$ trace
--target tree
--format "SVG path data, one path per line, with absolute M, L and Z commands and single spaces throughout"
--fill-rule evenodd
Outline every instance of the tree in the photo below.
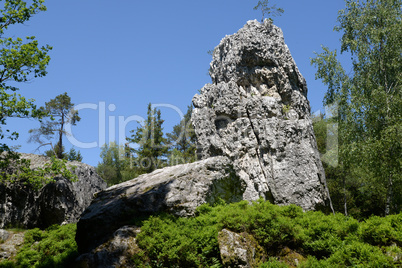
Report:
M 194 129 L 191 122 L 191 115 L 193 110 L 192 106 L 188 106 L 187 111 L 180 123 L 174 126 L 172 132 L 167 134 L 167 140 L 170 147 L 171 145 L 168 160 L 169 158 L 169 165 L 175 165 L 185 163 L 189 163 L 193 162 L 197 160 L 196 155 L 196 137 Z
M 280 16 L 285 11 L 281 8 L 277 8 L 276 5 L 269 6 L 269 0 L 264 0 L 262 1 L 258 1 L 257 5 L 252 9 L 256 10 L 260 9 L 262 13 L 262 17 L 261 22 L 264 20 L 265 16 L 268 16 L 268 19 L 272 21 L 274 20 L 269 16 L 271 16 L 275 17 L 276 16 Z
M 32 129 L 28 132 L 32 133 L 29 142 L 33 141 L 37 142 L 42 145 L 48 144 L 40 138 L 44 137 L 46 140 L 50 140 L 56 136 L 57 136 L 58 141 L 54 147 L 52 146 L 52 149 L 57 158 L 61 159 L 65 158 L 63 146 L 63 135 L 68 135 L 64 128 L 66 124 L 76 125 L 76 123 L 82 119 L 78 116 L 78 112 L 73 109 L 74 105 L 71 101 L 71 99 L 66 92 L 63 94 L 61 94 L 50 100 L 49 102 L 45 103 L 45 107 L 39 108 L 46 114 L 51 117 L 49 119 L 41 121 L 41 126 L 36 129 Z M 52 144 L 50 141 L 50 146 Z
M 163 129 L 162 125 L 164 121 L 161 118 L 161 114 L 160 110 L 152 107 L 151 103 L 149 103 L 147 111 L 147 118 L 143 126 L 139 127 L 135 130 L 129 131 L 132 133 L 131 137 L 126 139 L 130 143 L 135 143 L 139 147 L 135 149 L 131 149 L 134 154 L 133 159 L 136 168 L 142 173 L 149 173 L 156 169 L 164 166 L 166 162 L 166 156 L 168 149 L 166 145 L 167 142 L 163 134 Z
M 357 185 L 357 192 L 369 201 L 362 210 L 369 214 L 384 214 L 397 213 L 401 210 L 402 196 L 401 147 L 402 133 L 401 113 L 402 105 L 401 97 L 402 87 L 402 39 L 401 0 L 367 0 L 363 1 L 347 0 L 345 9 L 339 12 L 338 20 L 339 25 L 334 29 L 343 33 L 341 41 L 341 53 L 347 52 L 351 53 L 352 67 L 352 72 L 347 73 L 337 59 L 337 51 L 331 51 L 324 46 L 323 52 L 311 61 L 318 68 L 316 78 L 322 79 L 328 88 L 324 98 L 324 105 L 336 105 L 338 109 L 337 121 L 339 125 L 339 162 L 342 173 L 345 189 L 351 185 Z M 345 214 L 347 214 L 347 205 L 345 201 Z
M 109 186 L 123 182 L 122 181 L 122 172 L 125 166 L 124 159 L 124 153 L 122 148 L 112 141 L 109 145 L 105 144 L 101 149 L 100 157 L 102 158 L 102 162 L 98 164 L 97 169 L 96 167 L 97 172 L 101 177 L 103 179 L 107 182 Z
M 67 160 L 70 161 L 75 161 L 82 162 L 83 158 L 80 152 L 81 151 L 77 151 L 73 148 L 71 148 L 69 152 L 67 154 Z
M 42 0 L 33 0 L 29 6 L 25 1 L 6 0 L 1 10 L 0 25 L 0 139 L 8 138 L 15 141 L 18 137 L 18 132 L 3 127 L 6 123 L 7 118 L 14 117 L 24 118 L 29 117 L 34 117 L 39 118 L 42 114 L 37 110 L 33 99 L 28 100 L 15 92 L 19 90 L 18 89 L 15 82 L 25 82 L 29 81 L 33 78 L 46 76 L 46 68 L 50 59 L 47 53 L 52 49 L 49 45 L 39 47 L 38 42 L 34 36 L 28 37 L 24 40 L 21 38 L 6 37 L 5 34 L 9 27 L 15 24 L 22 24 L 29 20 L 33 15 L 46 10 Z M 8 147 L 6 143 L 0 143 L 0 168 L 5 170 L 10 163 L 10 158 L 14 161 L 18 158 L 18 154 L 14 153 L 12 148 Z
M 4 127 L 8 118 L 41 118 L 43 114 L 36 106 L 33 99 L 28 100 L 15 92 L 19 90 L 16 84 L 22 82 L 27 82 L 35 78 L 45 76 L 47 73 L 46 68 L 50 60 L 48 53 L 52 48 L 48 45 L 40 47 L 34 36 L 27 37 L 24 39 L 17 37 L 7 37 L 5 34 L 9 27 L 16 24 L 23 24 L 41 11 L 45 11 L 44 0 L 32 0 L 28 5 L 26 1 L 16 0 L 5 0 L 3 6 L 0 10 L 1 15 L 0 20 L 0 139 L 9 139 L 14 140 L 18 139 L 18 132 Z M 19 181 L 30 184 L 37 188 L 44 183 L 49 182 L 54 175 L 59 174 L 63 175 L 66 179 L 73 179 L 74 177 L 70 170 L 66 168 L 65 163 L 54 159 L 43 168 L 31 170 L 29 161 L 19 158 L 19 154 L 9 147 L 6 143 L 2 142 L 0 145 L 0 180 L 2 183 Z

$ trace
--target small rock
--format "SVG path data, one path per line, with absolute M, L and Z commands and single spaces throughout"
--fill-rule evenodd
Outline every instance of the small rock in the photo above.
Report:
M 220 252 L 222 263 L 225 267 L 238 268 L 246 268 L 255 267 L 255 264 L 262 262 L 266 257 L 262 249 L 251 235 L 244 233 L 239 234 L 226 229 L 224 229 L 218 233 L 218 240 Z
M 1 244 L 0 245 L 0 260 L 3 259 L 10 259 L 16 255 L 19 248 L 23 243 L 24 241 L 25 232 L 15 233 L 10 232 L 10 234 L 8 240 Z
M 3 243 L 4 242 L 9 238 L 10 234 L 8 231 L 1 229 L 0 230 L 0 243 Z

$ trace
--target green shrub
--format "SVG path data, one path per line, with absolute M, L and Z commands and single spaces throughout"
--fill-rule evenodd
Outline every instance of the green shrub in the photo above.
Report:
M 219 246 L 217 239 L 218 232 L 224 228 L 231 230 L 238 233 L 246 232 L 254 237 L 257 242 L 269 256 L 277 256 L 283 248 L 288 248 L 308 258 L 300 263 L 300 267 L 343 267 L 347 266 L 366 267 L 389 267 L 394 265 L 392 256 L 399 256 L 401 237 L 401 225 L 402 214 L 382 218 L 374 217 L 362 223 L 352 218 L 341 214 L 331 215 L 325 215 L 320 212 L 303 212 L 301 208 L 293 205 L 287 206 L 279 206 L 260 200 L 251 204 L 246 201 L 229 204 L 222 204 L 212 207 L 206 204 L 199 207 L 196 212 L 196 216 L 192 218 L 178 218 L 166 215 L 151 218 L 143 222 L 142 231 L 138 236 L 139 245 L 151 260 L 150 265 L 154 267 L 164 266 L 173 267 L 212 267 L 212 259 L 220 260 Z M 275 258 L 271 258 L 260 267 L 286 267 L 286 265 Z M 389 246 L 381 249 L 380 246 Z
M 346 267 L 394 267 L 392 262 L 392 258 L 386 255 L 377 247 L 364 243 L 357 241 L 353 241 L 341 247 L 325 261 L 333 267 L 335 266 Z
M 144 223 L 142 230 L 138 235 L 138 245 L 145 250 L 150 258 L 155 261 L 155 265 L 161 265 L 169 267 L 207 267 L 213 265 L 213 258 L 219 256 L 219 250 L 217 240 L 218 230 L 212 226 L 201 217 L 188 219 L 182 218 L 178 218 L 168 215 L 164 215 L 159 217 L 152 217 Z
M 289 266 L 281 262 L 277 259 L 272 257 L 270 257 L 268 261 L 263 263 L 263 264 L 258 267 L 260 268 L 288 268 Z
M 320 212 L 303 212 L 301 208 L 293 205 L 287 206 L 279 206 L 261 200 L 251 203 L 245 201 L 229 204 L 219 203 L 215 206 L 203 205 L 196 209 L 196 217 L 180 218 L 166 214 L 151 217 L 141 222 L 141 232 L 136 236 L 139 249 L 131 259 L 139 267 L 204 267 L 217 268 L 222 267 L 218 242 L 218 233 L 224 228 L 240 233 L 245 232 L 253 237 L 258 248 L 264 251 L 256 263 L 261 263 L 260 267 L 286 267 L 286 256 L 282 253 L 287 251 L 298 256 L 299 267 L 394 267 L 401 265 L 402 251 L 401 247 L 402 237 L 402 214 L 381 217 L 373 217 L 361 222 L 341 214 L 327 215 Z M 76 224 L 61 226 L 53 226 L 44 231 L 33 229 L 26 232 L 24 241 L 14 261 L 4 261 L 0 263 L 0 268 L 19 267 L 68 267 L 69 262 L 77 257 L 77 247 L 75 239 Z M 277 257 L 266 259 L 263 254 Z
M 25 235 L 23 244 L 19 250 L 15 258 L 15 262 L 7 261 L 0 263 L 0 267 L 4 268 L 9 267 L 64 267 L 71 261 L 77 257 L 77 246 L 75 241 L 76 225 L 74 224 L 70 224 L 68 225 L 60 226 L 56 225 L 49 227 L 47 230 L 43 231 L 37 228 L 27 231 Z
M 402 213 L 397 215 L 391 215 L 386 217 L 382 217 L 374 216 L 368 219 L 363 223 L 361 225 L 361 236 L 363 241 L 370 244 L 374 245 L 383 246 L 387 246 L 395 243 L 399 246 L 402 246 Z

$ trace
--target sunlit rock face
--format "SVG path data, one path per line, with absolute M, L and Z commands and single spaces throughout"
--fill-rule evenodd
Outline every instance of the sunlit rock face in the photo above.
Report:
M 210 73 L 214 83 L 205 85 L 193 99 L 194 107 L 192 120 L 198 139 L 200 161 L 164 168 L 111 187 L 97 194 L 91 204 L 83 213 L 77 225 L 76 239 L 79 252 L 83 254 L 81 260 L 91 267 L 100 267 L 93 261 L 110 248 L 110 241 L 116 241 L 116 231 L 125 226 L 130 226 L 136 220 L 163 212 L 169 213 L 179 216 L 194 216 L 197 207 L 205 203 L 213 203 L 223 200 L 229 203 L 244 200 L 252 201 L 263 198 L 277 204 L 296 204 L 307 210 L 322 208 L 329 208 L 330 200 L 311 122 L 306 82 L 298 70 L 286 45 L 281 30 L 267 21 L 261 24 L 256 21 L 249 21 L 238 33 L 225 37 L 214 50 Z M 114 254 L 114 249 L 107 254 Z
M 328 206 L 330 201 L 326 185 L 325 176 L 317 147 L 310 116 L 310 107 L 307 98 L 307 89 L 306 82 L 297 67 L 284 40 L 282 31 L 267 20 L 263 23 L 250 21 L 236 33 L 225 37 L 214 50 L 210 69 L 210 73 L 213 83 L 205 85 L 193 99 L 194 109 L 192 118 L 199 144 L 199 157 L 203 159 L 214 156 L 225 156 L 231 159 L 236 173 L 247 186 L 242 199 L 255 200 L 262 197 L 278 204 L 296 204 L 307 210 Z

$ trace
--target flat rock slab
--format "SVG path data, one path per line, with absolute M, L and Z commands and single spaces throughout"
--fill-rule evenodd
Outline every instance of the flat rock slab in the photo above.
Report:
M 112 234 L 123 225 L 130 225 L 136 220 L 155 213 L 166 212 L 181 216 L 193 216 L 197 207 L 205 203 L 215 203 L 219 198 L 229 202 L 234 202 L 242 200 L 246 184 L 234 173 L 231 161 L 225 157 L 214 157 L 197 162 L 169 167 L 155 171 L 149 174 L 142 175 L 134 179 L 111 187 L 99 193 L 92 203 L 85 211 L 78 222 L 76 240 L 81 253 L 88 252 L 111 238 Z

